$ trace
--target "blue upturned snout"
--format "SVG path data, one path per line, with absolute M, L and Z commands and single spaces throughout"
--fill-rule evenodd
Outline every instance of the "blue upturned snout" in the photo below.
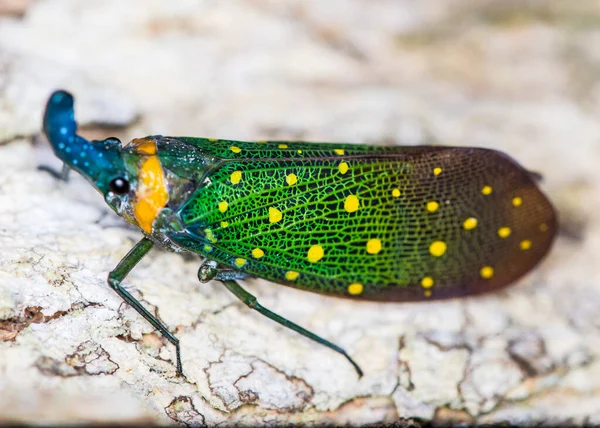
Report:
M 124 169 L 120 151 L 121 147 L 119 140 L 112 138 L 101 141 L 89 141 L 77 134 L 77 124 L 74 118 L 74 100 L 72 95 L 63 90 L 58 90 L 51 95 L 47 103 L 44 115 L 43 126 L 44 132 L 51 144 L 56 155 L 69 167 L 76 170 L 96 186 L 102 193 L 106 193 L 108 180 L 119 171 Z

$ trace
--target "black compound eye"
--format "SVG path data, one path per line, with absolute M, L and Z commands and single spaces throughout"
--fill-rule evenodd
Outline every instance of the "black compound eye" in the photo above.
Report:
M 118 177 L 114 179 L 109 183 L 109 188 L 111 192 L 117 195 L 121 195 L 126 194 L 129 192 L 130 188 L 129 183 L 125 178 L 121 177 Z

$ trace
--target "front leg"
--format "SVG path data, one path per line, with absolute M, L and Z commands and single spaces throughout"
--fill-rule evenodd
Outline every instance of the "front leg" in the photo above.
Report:
M 56 170 L 56 169 L 46 165 L 39 165 L 36 169 L 47 172 L 51 175 L 58 180 L 68 182 L 69 178 L 70 169 L 66 163 L 63 163 L 63 167 L 60 171 Z
M 149 251 L 152 248 L 153 244 L 148 238 L 144 237 L 129 252 L 119 263 L 115 269 L 109 273 L 108 279 L 108 283 L 117 293 L 126 302 L 132 307 L 176 347 L 176 354 L 177 374 L 182 375 L 182 367 L 180 355 L 180 347 L 179 340 L 169 331 L 167 327 L 145 308 L 140 302 L 121 286 L 123 280 L 135 266 Z

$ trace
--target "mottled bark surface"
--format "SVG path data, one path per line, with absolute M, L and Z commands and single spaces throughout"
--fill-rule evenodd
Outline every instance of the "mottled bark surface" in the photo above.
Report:
M 387 423 L 402 420 L 537 423 L 600 423 L 600 124 L 600 3 L 593 1 L 345 1 L 150 1 L 0 0 L 0 404 L 0 421 L 207 423 Z M 547 261 L 515 286 L 489 296 L 418 304 L 355 303 L 301 292 L 258 280 L 244 282 L 263 305 L 345 347 L 367 372 L 360 381 L 346 360 L 250 311 L 217 283 L 202 285 L 195 280 L 199 259 L 154 250 L 130 275 L 124 285 L 181 338 L 185 380 L 175 376 L 174 349 L 106 285 L 106 275 L 141 235 L 118 219 L 80 176 L 64 184 L 35 169 L 40 162 L 57 165 L 39 132 L 42 108 L 50 91 L 65 87 L 77 96 L 77 115 L 88 138 L 118 137 L 123 140 L 155 133 L 243 139 L 296 139 L 398 144 L 430 143 L 489 147 L 506 151 L 527 167 L 544 175 L 543 187 L 560 211 L 562 232 Z

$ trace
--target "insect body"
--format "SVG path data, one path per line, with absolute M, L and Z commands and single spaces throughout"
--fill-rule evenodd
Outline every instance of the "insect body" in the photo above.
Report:
M 446 147 L 382 147 L 361 145 L 290 142 L 245 142 L 183 137 L 154 136 L 138 139 L 123 147 L 117 139 L 89 142 L 76 134 L 72 95 L 58 90 L 48 101 L 43 127 L 58 157 L 89 180 L 102 194 L 115 212 L 142 230 L 145 236 L 109 275 L 109 284 L 132 306 L 177 346 L 177 367 L 181 373 L 178 342 L 168 329 L 120 286 L 121 281 L 154 244 L 176 251 L 193 251 L 206 259 L 198 270 L 201 281 L 220 280 L 246 304 L 274 320 L 345 355 L 361 375 L 360 368 L 341 348 L 265 309 L 235 281 L 249 277 L 258 277 L 309 291 L 361 300 L 410 301 L 466 296 L 504 287 L 528 272 L 549 251 L 558 225 L 552 205 L 536 186 L 534 175 L 500 152 L 485 149 Z

